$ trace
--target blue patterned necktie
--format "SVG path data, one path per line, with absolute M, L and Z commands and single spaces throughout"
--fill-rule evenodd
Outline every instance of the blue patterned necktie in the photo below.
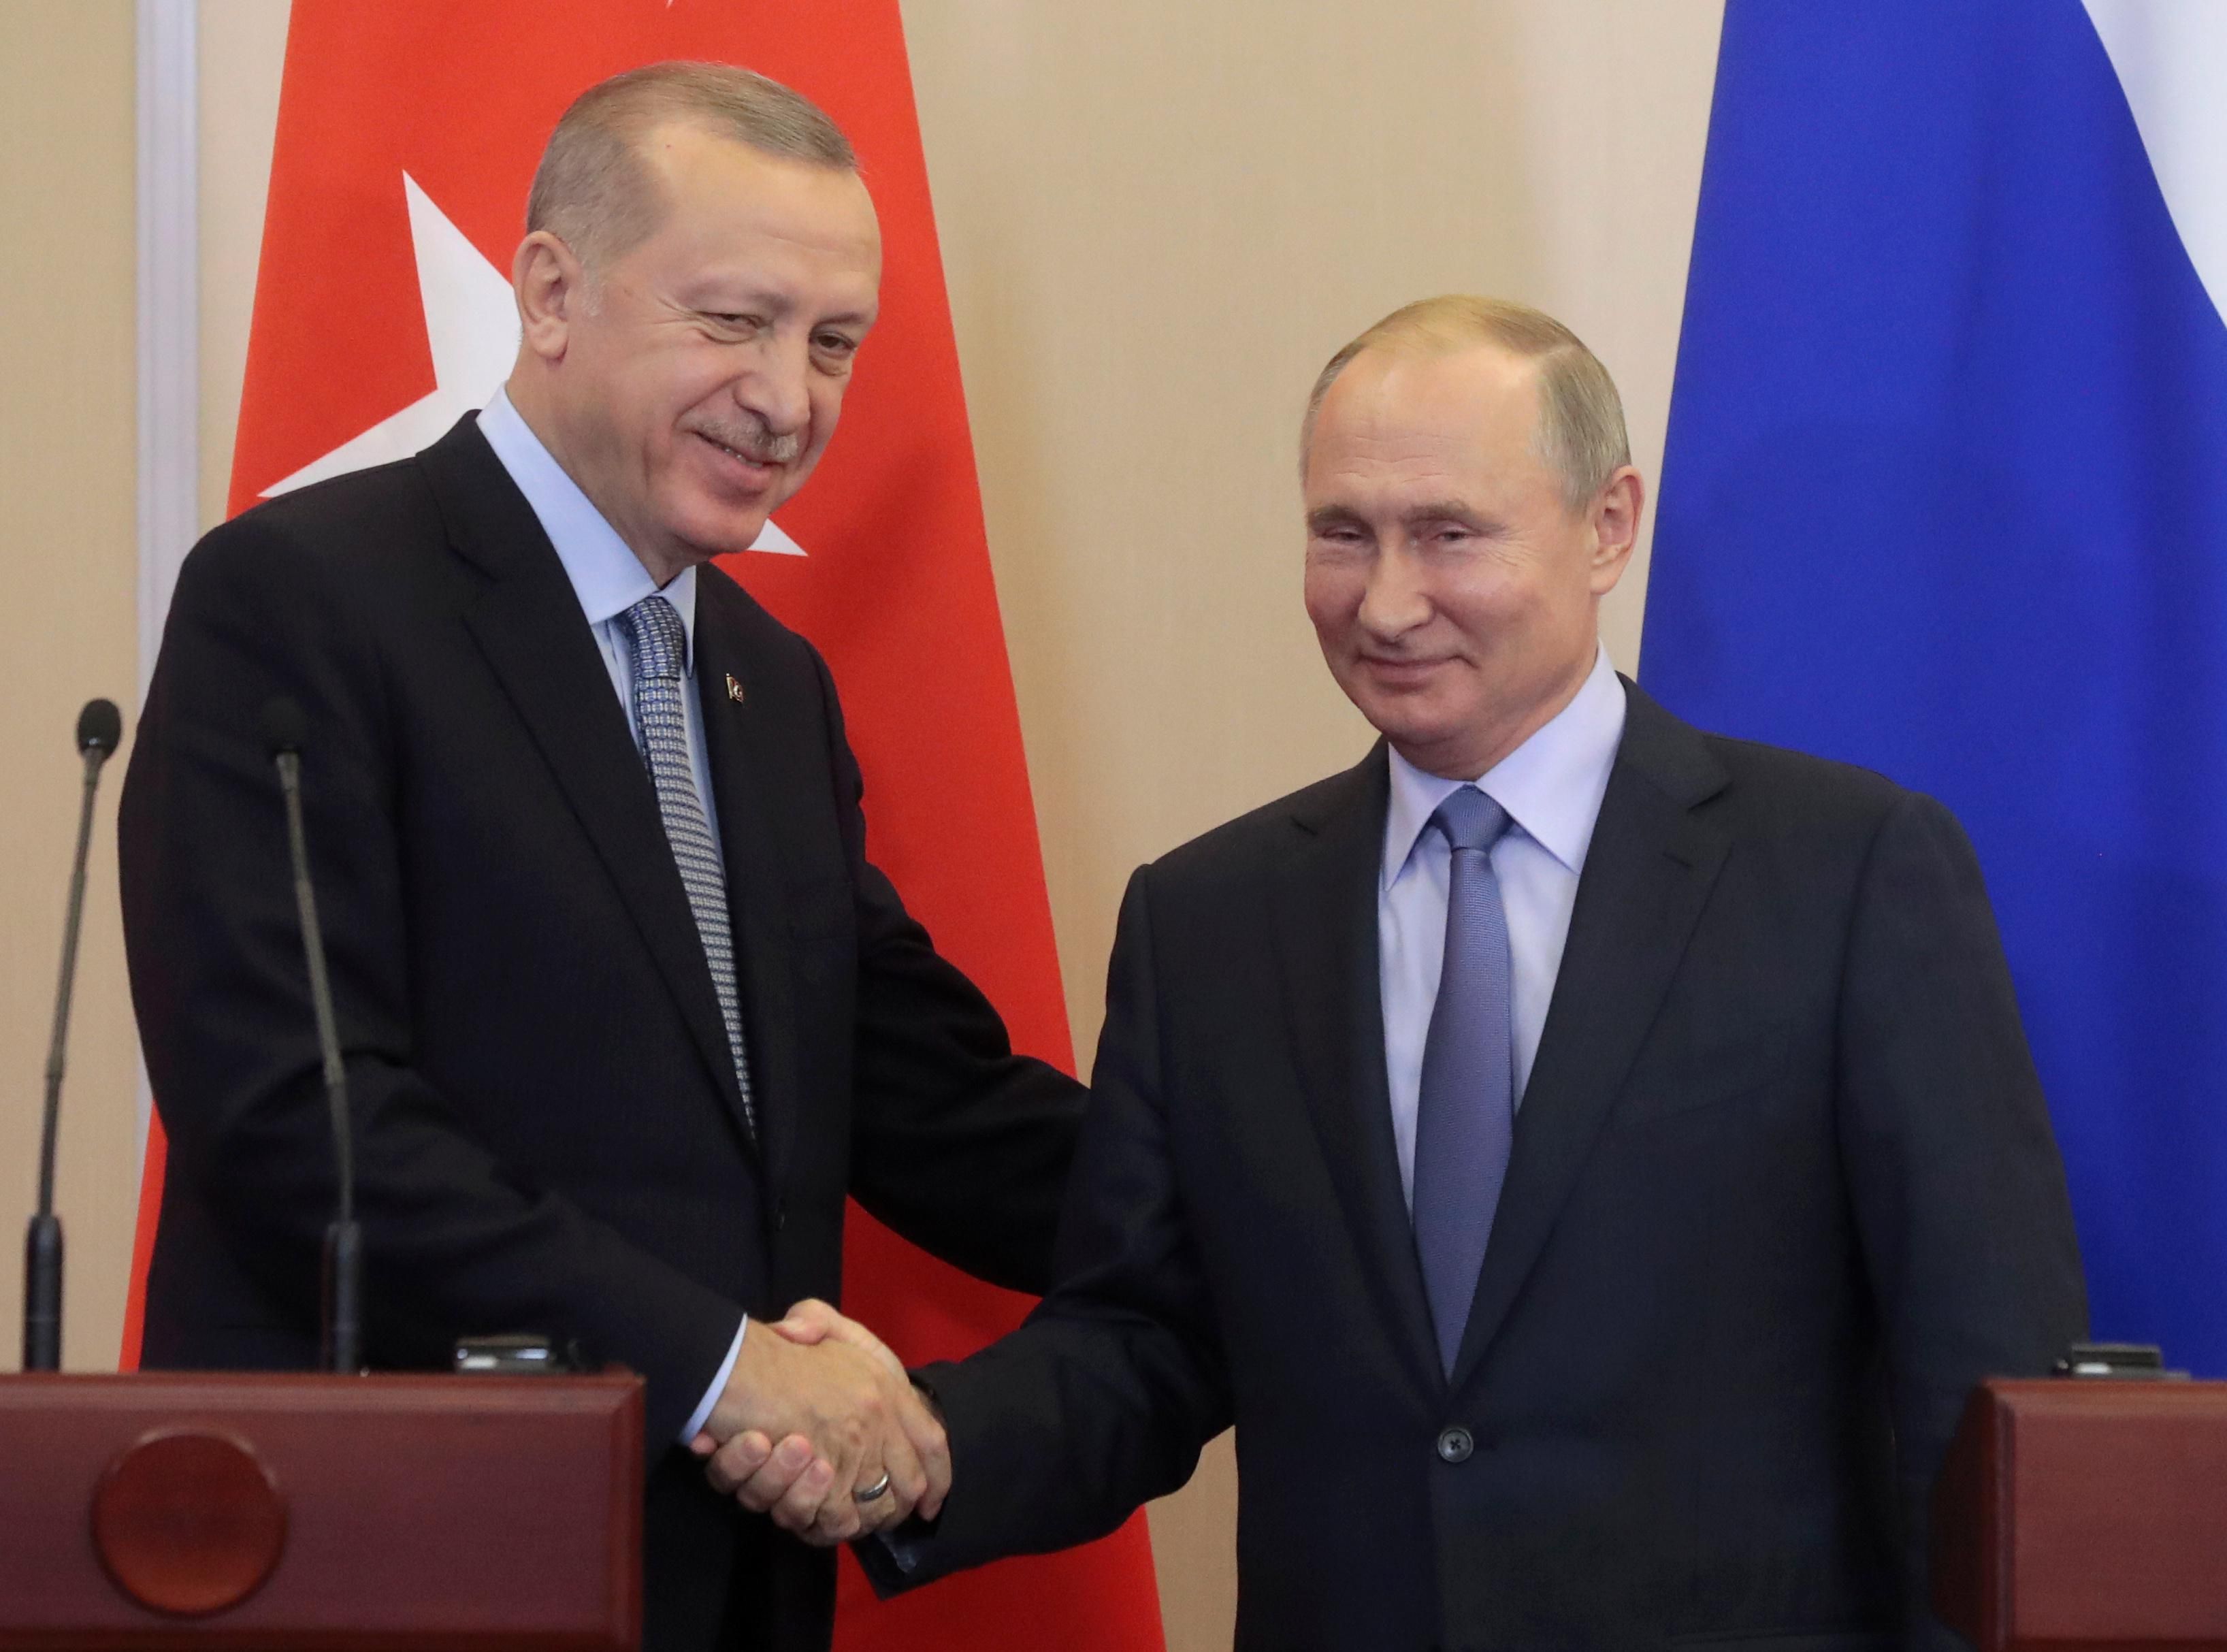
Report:
M 686 653 L 686 629 L 673 605 L 662 595 L 651 595 L 617 616 L 631 646 L 633 704 L 645 759 L 654 788 L 667 838 L 673 852 L 709 966 L 731 1050 L 748 1129 L 756 1133 L 751 1086 L 743 1040 L 724 865 L 696 788 L 684 719 L 682 680 Z
M 1429 823 L 1450 842 L 1451 856 L 1444 960 L 1422 1063 L 1413 1153 L 1412 1220 L 1444 1370 L 1452 1375 L 1511 1153 L 1514 1109 L 1509 946 L 1505 915 L 1489 852 L 1510 823 L 1503 808 L 1481 791 L 1466 785 L 1446 797 Z

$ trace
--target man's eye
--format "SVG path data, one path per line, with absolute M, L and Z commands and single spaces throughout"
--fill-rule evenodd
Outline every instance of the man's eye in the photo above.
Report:
M 815 348 L 829 354 L 848 355 L 858 348 L 856 341 L 845 335 L 835 334 L 824 334 L 815 336 Z

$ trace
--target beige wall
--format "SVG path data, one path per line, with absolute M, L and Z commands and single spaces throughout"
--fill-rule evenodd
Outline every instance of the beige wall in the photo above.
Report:
M 1087 9 L 911 0 L 905 16 L 998 580 L 1018 692 L 1078 1046 L 1094 1039 L 1111 922 L 1128 871 L 1194 833 L 1356 759 L 1370 737 L 1324 672 L 1300 609 L 1295 429 L 1307 386 L 1337 346 L 1396 304 L 1432 291 L 1473 290 L 1529 299 L 1567 319 L 1607 362 L 1626 396 L 1637 461 L 1650 480 L 1658 469 L 1721 5 L 1632 6 L 1628 0 L 1419 0 L 1359 8 L 1347 0 L 1258 0 L 1206 8 L 1178 0 Z M 1611 655 L 1627 670 L 1637 662 L 1645 549 L 1604 616 Z
M 905 22 L 1077 1046 L 1094 1041 L 1114 911 L 1129 870 L 1200 830 L 1354 759 L 1368 733 L 1326 679 L 1299 606 L 1293 431 L 1305 386 L 1335 346 L 1388 308 L 1430 290 L 1476 290 L 1528 298 L 1567 318 L 1607 361 L 1626 395 L 1637 460 L 1652 482 L 1658 467 L 1722 0 L 1393 0 L 1367 7 L 1343 0 L 1132 0 L 1120 7 L 1051 6 L 1014 0 L 905 0 Z M 35 1094 L 67 848 L 69 715 L 88 692 L 127 695 L 132 670 L 131 462 L 131 7 L 123 0 L 0 3 L 0 100 L 10 314 L 40 318 L 0 342 L 0 474 L 23 529 L 15 554 L 46 600 L 7 608 L 0 758 L 53 791 L 8 812 L 0 895 L 13 923 L 0 1067 Z M 202 0 L 203 515 L 221 510 L 242 369 L 287 0 Z M 88 949 L 68 1147 L 73 1363 L 112 1355 L 131 1224 L 112 1169 L 129 1151 L 131 1075 L 108 852 Z M 1225 1439 L 1189 1489 L 1152 1511 L 1173 1652 L 1228 1646 L 1233 1604 L 1234 1473 Z M 1611 654 L 1628 670 L 1637 659 L 1643 554 L 1604 618 Z M 16 1164 L 28 1107 L 0 1121 L 0 1164 Z M 29 1170 L 0 1186 L 9 1234 L 29 1198 Z
M 201 0 L 199 10 L 200 109 L 201 346 L 200 500 L 204 529 L 221 520 L 228 496 L 234 427 L 241 396 L 290 0 Z
M 79 707 L 97 694 L 131 709 L 136 680 L 134 69 L 131 0 L 9 0 L 0 9 L 0 559 L 9 597 L 0 607 L 0 772 L 8 777 L 0 826 L 0 1368 L 15 1369 L 20 1355 L 21 1237 L 35 1202 L 40 1107 L 81 771 L 71 742 Z M 64 1362 L 75 1368 L 114 1367 L 131 1244 L 137 1057 L 123 968 L 112 834 L 120 762 L 105 779 L 93 852 L 59 1154 L 57 1198 L 67 1243 Z

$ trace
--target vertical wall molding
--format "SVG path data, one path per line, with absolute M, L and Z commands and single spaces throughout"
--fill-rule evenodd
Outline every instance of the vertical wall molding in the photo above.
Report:
M 144 702 L 178 570 L 199 528 L 199 301 L 197 0 L 136 0 L 136 221 L 137 646 L 137 697 Z M 143 1063 L 137 1096 L 138 1162 L 143 1163 L 152 1100 Z
M 138 684 L 143 700 L 179 566 L 196 536 L 199 524 L 199 304 L 197 0 L 137 0 L 137 446 Z

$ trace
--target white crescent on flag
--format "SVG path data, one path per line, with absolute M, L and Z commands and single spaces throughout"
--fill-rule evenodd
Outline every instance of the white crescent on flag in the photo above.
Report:
M 435 442 L 463 414 L 483 406 L 508 376 L 519 345 L 519 328 L 511 283 L 449 219 L 409 173 L 403 175 L 422 311 L 437 383 L 434 390 L 262 491 L 266 499 L 337 475 L 410 456 Z M 769 519 L 751 550 L 804 556 L 798 543 Z

